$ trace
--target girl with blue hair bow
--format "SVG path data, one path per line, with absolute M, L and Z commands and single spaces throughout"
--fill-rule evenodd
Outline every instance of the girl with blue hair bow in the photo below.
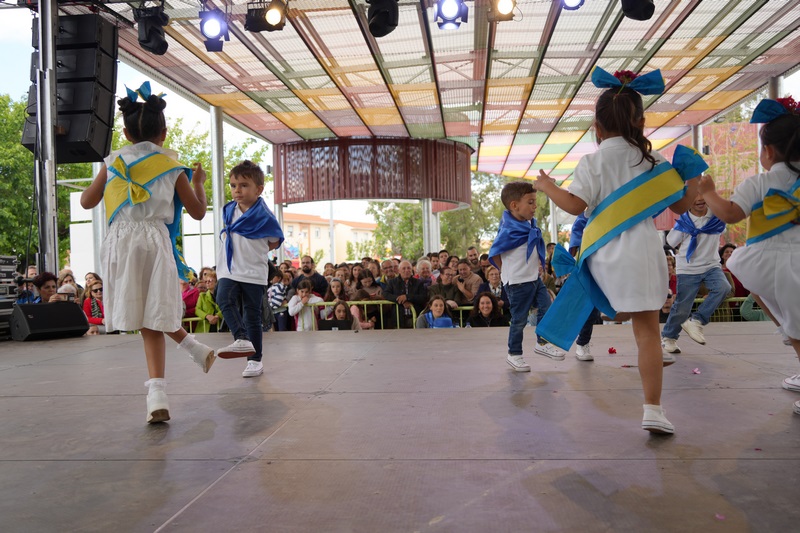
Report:
M 721 198 L 716 191 L 712 178 L 707 176 L 700 180 L 699 190 L 710 208 L 726 223 L 735 223 L 748 218 L 746 246 L 737 248 L 727 261 L 727 268 L 739 279 L 788 338 L 800 359 L 800 268 L 800 171 L 800 110 L 792 97 L 782 99 L 761 101 L 756 108 L 750 123 L 764 123 L 760 131 L 761 145 L 760 162 L 766 171 L 751 177 L 740 184 L 728 200 Z M 785 389 L 800 393 L 800 373 L 785 379 L 782 385 Z M 800 414 L 800 400 L 793 404 L 794 413 Z

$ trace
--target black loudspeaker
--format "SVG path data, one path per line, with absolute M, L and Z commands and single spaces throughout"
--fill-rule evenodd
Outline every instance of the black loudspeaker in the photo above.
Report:
M 114 120 L 114 96 L 116 89 L 118 42 L 118 31 L 115 25 L 98 15 L 59 16 L 56 40 L 56 68 L 57 118 L 55 129 L 56 163 L 100 162 L 110 151 Z M 28 97 L 28 111 L 31 116 L 24 124 L 22 144 L 31 151 L 35 150 L 37 137 L 36 110 L 38 90 L 36 84 L 39 52 L 35 51 L 31 58 L 31 86 Z M 38 48 L 38 20 L 33 21 L 33 47 Z
M 83 336 L 88 330 L 89 326 L 86 316 L 80 306 L 73 302 L 54 302 L 39 304 L 17 304 L 11 313 L 10 326 L 12 339 L 19 341 L 29 341 Z

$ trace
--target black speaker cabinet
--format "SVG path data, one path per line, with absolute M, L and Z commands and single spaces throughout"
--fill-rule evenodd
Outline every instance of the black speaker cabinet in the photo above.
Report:
M 19 341 L 29 341 L 83 336 L 88 330 L 89 326 L 86 316 L 80 306 L 73 302 L 55 302 L 39 304 L 19 304 L 15 306 L 11 314 L 10 326 L 12 339 Z

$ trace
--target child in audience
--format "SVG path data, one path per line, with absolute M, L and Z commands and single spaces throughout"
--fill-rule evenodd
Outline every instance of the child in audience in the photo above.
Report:
M 645 117 L 641 94 L 661 94 L 665 85 L 659 71 L 640 77 L 627 71 L 610 74 L 596 66 L 591 79 L 597 87 L 606 89 L 597 100 L 594 126 L 600 150 L 581 158 L 575 170 L 569 190 L 561 188 L 542 170 L 536 182 L 536 189 L 547 195 L 560 208 L 576 216 L 586 210 L 589 221 L 584 232 L 579 266 L 585 260 L 590 274 L 614 311 L 631 312 L 634 335 L 638 349 L 638 363 L 645 399 L 642 428 L 653 433 L 671 434 L 675 431 L 660 405 L 663 369 L 658 313 L 663 304 L 668 285 L 667 267 L 661 238 L 651 217 L 668 206 L 679 215 L 687 210 L 696 196 L 697 179 L 689 180 L 686 193 L 682 179 L 653 147 L 644 134 Z M 624 214 L 623 218 L 609 220 L 607 225 L 593 226 L 595 213 Z M 627 204 L 613 203 L 624 192 L 637 199 Z M 660 185 L 659 192 L 642 193 L 650 183 Z
M 288 314 L 285 308 L 282 312 L 276 311 L 286 304 L 289 290 L 291 285 L 292 277 L 288 271 L 283 272 L 279 270 L 276 276 L 273 280 L 273 284 L 268 289 L 268 299 L 269 305 L 272 310 L 275 317 L 277 330 L 285 332 L 288 328 Z
M 198 342 L 181 327 L 182 303 L 178 279 L 189 272 L 175 246 L 180 224 L 180 216 L 183 206 L 192 218 L 200 220 L 205 216 L 207 204 L 203 185 L 207 175 L 198 162 L 190 169 L 177 162 L 177 154 L 162 147 L 167 131 L 163 110 L 166 104 L 162 97 L 151 93 L 149 82 L 145 82 L 136 93 L 128 89 L 128 96 L 118 101 L 123 117 L 124 135 L 131 144 L 111 153 L 92 183 L 81 195 L 81 206 L 89 210 L 104 199 L 109 226 L 101 251 L 102 272 L 105 278 L 104 293 L 106 330 L 140 330 L 143 341 L 149 376 L 146 420 L 149 424 L 170 420 L 168 399 L 165 390 L 165 334 L 189 352 L 194 361 L 207 373 L 214 360 L 214 351 L 207 346 Z M 139 194 L 146 183 L 148 195 Z
M 352 314 L 350 308 L 344 300 L 335 300 L 333 307 L 332 305 L 333 311 L 331 318 L 340 321 L 347 321 L 351 323 L 350 330 L 360 331 L 361 329 L 359 320 Z
M 800 219 L 798 208 L 800 200 L 800 110 L 792 97 L 775 100 L 762 100 L 754 111 L 751 123 L 763 123 L 760 133 L 761 146 L 760 161 L 766 171 L 747 179 L 738 186 L 729 200 L 722 199 L 716 191 L 712 177 L 701 177 L 699 189 L 711 210 L 725 223 L 736 223 L 749 217 L 746 246 L 736 248 L 725 263 L 729 269 L 751 293 L 764 312 L 778 324 L 800 359 L 800 306 L 798 300 L 800 284 Z M 800 392 L 800 373 L 785 379 L 782 386 L 788 390 Z M 800 400 L 793 404 L 794 413 L 800 414 Z
M 350 311 L 354 319 L 358 321 L 361 329 L 374 329 L 379 313 L 375 310 L 369 309 L 375 306 L 366 306 L 366 312 L 361 305 L 354 304 L 350 306 Z M 371 300 L 373 298 L 364 289 L 360 289 L 353 295 L 353 301 L 358 302 Z
M 307 279 L 301 281 L 297 287 L 297 292 L 290 300 L 288 306 L 289 316 L 296 317 L 297 327 L 297 331 L 312 331 L 316 330 L 316 317 L 315 308 L 305 304 L 311 304 L 323 302 L 323 299 L 313 294 L 313 285 L 311 281 Z
M 345 291 L 345 286 L 342 278 L 337 277 L 333 277 L 330 281 L 325 295 L 323 299 L 326 302 L 331 302 L 339 300 L 348 300 Z M 323 319 L 329 319 L 333 314 L 333 306 L 326 306 L 321 308 L 320 313 L 320 317 Z
M 416 323 L 416 328 L 420 329 L 433 328 L 452 328 L 456 327 L 454 321 L 444 297 L 435 294 L 429 301 L 426 307 L 418 317 Z

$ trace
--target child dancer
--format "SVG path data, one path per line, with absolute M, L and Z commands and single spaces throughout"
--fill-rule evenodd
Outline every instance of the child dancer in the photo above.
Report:
M 231 169 L 229 180 L 233 200 L 223 207 L 224 228 L 220 234 L 221 243 L 217 260 L 217 273 L 218 279 L 217 300 L 225 320 L 235 340 L 232 344 L 218 351 L 216 355 L 222 358 L 249 357 L 242 377 L 254 377 L 263 373 L 262 354 L 262 301 L 269 275 L 269 263 L 268 252 L 279 247 L 284 239 L 279 223 L 261 196 L 264 188 L 264 174 L 258 165 L 246 160 Z M 243 312 L 239 311 L 240 300 Z
M 536 205 L 536 193 L 531 182 L 517 181 L 505 184 L 501 192 L 501 200 L 506 209 L 503 214 L 498 232 L 489 253 L 489 261 L 500 270 L 502 280 L 510 301 L 511 323 L 509 331 L 507 363 L 517 372 L 530 372 L 530 366 L 523 358 L 522 344 L 524 328 L 527 323 L 529 310 L 535 306 L 538 311 L 538 320 L 541 320 L 550 306 L 551 301 L 548 291 L 539 277 L 539 267 L 545 263 L 545 247 L 534 217 Z M 537 343 L 534 351 L 555 360 L 564 360 L 565 354 L 537 335 Z
M 167 104 L 160 95 L 151 94 L 149 82 L 145 82 L 136 93 L 128 88 L 128 96 L 118 101 L 124 122 L 123 133 L 130 144 L 110 154 L 92 184 L 81 194 L 81 205 L 88 210 L 104 199 L 109 226 L 101 254 L 102 271 L 105 282 L 104 302 L 105 324 L 108 331 L 140 330 L 150 379 L 144 385 L 148 387 L 146 420 L 149 424 L 170 420 L 168 400 L 165 391 L 165 334 L 178 343 L 206 373 L 215 360 L 213 349 L 198 342 L 181 327 L 182 303 L 178 279 L 189 273 L 175 247 L 183 206 L 196 221 L 204 218 L 207 204 L 203 184 L 207 176 L 198 162 L 190 169 L 176 162 L 177 154 L 162 147 L 167 131 L 163 110 Z
M 696 196 L 697 180 L 690 181 L 685 195 L 683 180 L 659 154 L 651 150 L 651 144 L 644 136 L 644 115 L 642 99 L 638 91 L 648 94 L 658 94 L 663 91 L 663 79 L 658 71 L 639 78 L 628 72 L 611 75 L 596 67 L 591 78 L 596 87 L 607 88 L 597 100 L 594 126 L 600 150 L 581 159 L 574 172 L 574 180 L 567 191 L 541 170 L 535 186 L 568 213 L 577 215 L 586 210 L 590 219 L 585 229 L 578 263 L 579 269 L 585 260 L 591 275 L 613 310 L 631 313 L 634 334 L 638 349 L 638 362 L 645 400 L 642 428 L 653 433 L 674 433 L 674 427 L 667 419 L 660 404 L 663 368 L 658 315 L 669 282 L 661 239 L 651 217 L 668 206 L 677 213 L 684 213 Z M 574 272 L 567 282 L 573 284 L 581 279 Z M 610 205 L 620 198 L 622 204 Z M 595 304 L 602 311 L 605 305 Z M 570 344 L 576 336 L 571 333 Z M 582 325 L 584 318 L 575 322 Z
M 749 216 L 746 246 L 735 249 L 726 264 L 730 270 L 754 296 L 762 307 L 780 326 L 800 359 L 800 306 L 797 298 L 800 293 L 800 273 L 797 268 L 800 261 L 800 128 L 800 110 L 792 97 L 776 100 L 764 100 L 755 108 L 751 123 L 765 123 L 760 132 L 761 148 L 760 161 L 766 172 L 751 177 L 738 186 L 729 200 L 724 200 L 717 194 L 712 178 L 706 176 L 700 180 L 699 190 L 713 212 L 726 223 L 736 223 Z M 800 392 L 800 373 L 784 380 L 783 388 Z M 800 415 L 800 401 L 794 403 L 794 412 Z

